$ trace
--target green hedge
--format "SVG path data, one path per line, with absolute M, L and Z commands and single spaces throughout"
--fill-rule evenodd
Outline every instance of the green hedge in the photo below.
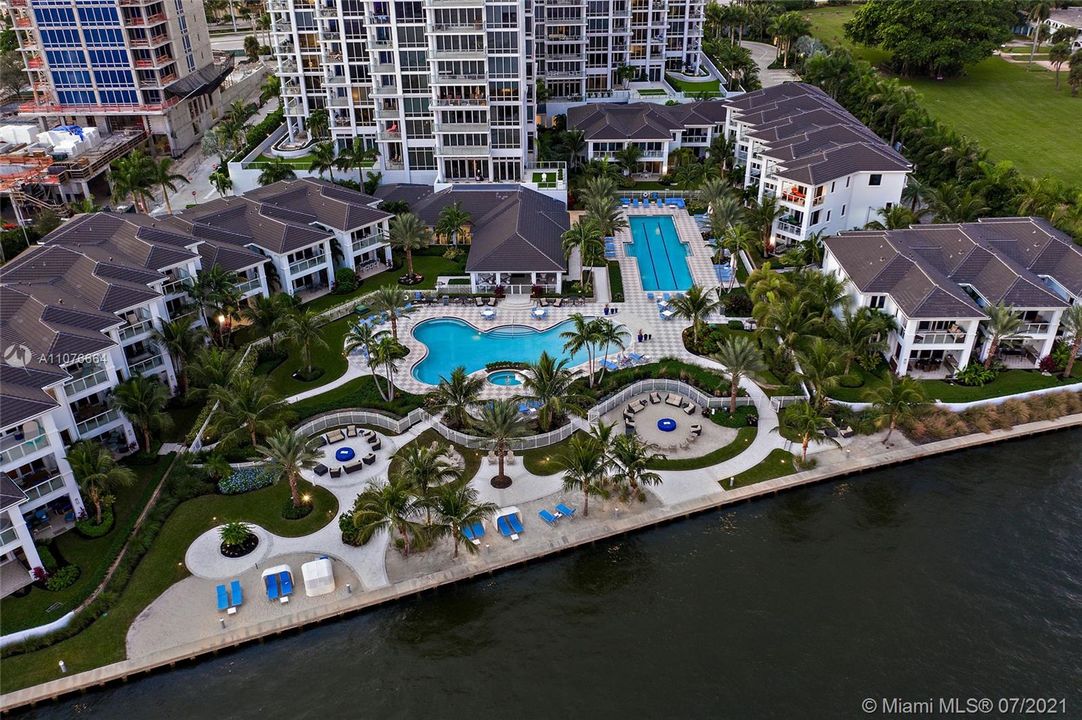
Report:
M 110 532 L 113 528 L 115 524 L 115 514 L 112 505 L 103 508 L 102 513 L 102 523 L 96 524 L 96 513 L 93 508 L 89 508 L 86 517 L 77 521 L 75 527 L 78 533 L 82 536 L 91 539 L 102 537 Z
M 52 573 L 45 583 L 45 588 L 50 591 L 57 592 L 65 589 L 71 586 L 79 579 L 81 572 L 78 566 L 69 564 Z
M 608 274 L 611 300 L 614 302 L 624 302 L 624 297 L 623 282 L 618 261 L 610 260 L 608 263 Z

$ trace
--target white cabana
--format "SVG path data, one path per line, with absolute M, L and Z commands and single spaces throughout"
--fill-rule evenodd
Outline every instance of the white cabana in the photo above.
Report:
M 303 564 L 301 568 L 305 586 L 305 592 L 308 597 L 313 597 L 330 593 L 334 591 L 335 585 L 332 562 L 327 558 L 323 558 Z

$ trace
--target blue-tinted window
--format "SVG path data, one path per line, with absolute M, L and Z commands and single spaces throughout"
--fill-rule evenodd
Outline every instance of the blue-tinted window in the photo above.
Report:
M 66 67 L 86 67 L 86 60 L 82 50 L 47 50 L 45 54 L 51 68 Z
M 130 72 L 126 71 L 110 70 L 96 70 L 94 73 L 95 81 L 99 87 L 124 87 L 131 88 L 135 86 Z
M 74 25 L 74 15 L 72 9 L 68 8 L 35 8 L 34 11 L 37 22 L 39 26 L 70 26 Z
M 58 91 L 57 95 L 60 103 L 72 105 L 86 105 L 95 103 L 94 93 L 89 91 Z
M 103 90 L 98 92 L 102 102 L 106 104 L 138 104 L 138 97 L 136 92 L 131 90 Z
M 121 30 L 117 29 L 84 29 L 84 36 L 88 47 L 113 46 L 123 46 L 123 36 Z
M 116 8 L 112 7 L 79 7 L 79 16 L 83 24 L 106 25 L 115 25 L 119 24 L 119 20 Z
M 84 70 L 80 71 L 68 70 L 58 70 L 51 73 L 53 82 L 56 87 L 67 87 L 84 88 L 91 87 L 90 77 L 90 73 Z
M 122 50 L 89 50 L 91 66 L 96 67 L 128 67 L 129 63 L 127 51 Z
M 41 30 L 42 45 L 48 47 L 81 46 L 77 30 Z

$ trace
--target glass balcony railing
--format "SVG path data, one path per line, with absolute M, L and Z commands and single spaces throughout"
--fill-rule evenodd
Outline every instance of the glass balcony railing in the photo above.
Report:
M 246 281 L 238 282 L 236 286 L 238 292 L 243 295 L 255 290 L 260 290 L 262 286 L 259 278 L 254 278 Z
M 49 446 L 49 440 L 47 435 L 42 429 L 39 434 L 32 438 L 21 440 L 15 440 L 13 436 L 10 441 L 6 440 L 0 442 L 0 465 L 6 465 Z
M 161 367 L 164 363 L 163 359 L 161 355 L 156 355 L 143 359 L 133 363 L 129 362 L 129 372 L 133 375 L 141 375 L 151 370 Z
M 31 502 L 44 496 L 61 489 L 65 486 L 62 475 L 57 474 L 49 479 L 27 488 L 23 489 Z
M 356 239 L 352 243 L 352 250 L 354 254 L 361 252 L 369 248 L 382 243 L 386 241 L 383 235 L 376 234 Z
M 148 333 L 153 329 L 153 323 L 148 319 L 134 324 L 127 325 L 120 328 L 119 335 L 122 342 L 135 338 Z
M 17 531 L 12 527 L 6 527 L 0 531 L 0 546 L 5 546 L 10 543 L 15 542 L 18 538 Z
M 76 429 L 80 436 L 85 436 L 104 426 L 109 424 L 119 419 L 121 415 L 117 409 L 113 408 L 92 417 L 77 423 Z
M 194 282 L 192 278 L 188 277 L 174 279 L 163 284 L 162 289 L 163 295 L 167 296 L 184 292 L 189 288 L 193 286 Z
M 314 257 L 303 259 L 290 264 L 289 269 L 291 275 L 295 275 L 306 271 L 325 263 L 326 259 L 326 255 L 319 255 Z
M 785 222 L 778 221 L 777 226 L 778 230 L 789 235 L 799 238 L 802 236 L 802 229 L 800 225 L 793 224 Z
M 1030 335 L 1047 334 L 1050 329 L 1050 323 L 1046 322 L 1025 322 L 1022 326 L 1017 334 L 1020 335 Z
M 965 345 L 965 333 L 957 334 L 946 332 L 924 332 L 918 331 L 914 337 L 914 344 L 927 345 L 933 344 L 938 345 Z
M 104 367 L 99 369 L 89 374 L 80 375 L 65 383 L 64 388 L 65 395 L 71 396 L 82 392 L 90 388 L 107 382 L 110 378 L 108 371 Z

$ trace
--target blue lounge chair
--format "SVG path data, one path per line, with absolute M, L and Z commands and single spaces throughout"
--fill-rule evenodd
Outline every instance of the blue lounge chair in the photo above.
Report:
M 572 517 L 575 513 L 575 509 L 571 508 L 563 503 L 558 503 L 554 508 L 563 515 L 567 517 Z
M 216 589 L 217 594 L 218 610 L 221 611 L 226 611 L 230 605 L 228 593 L 224 584 L 219 584 Z
M 232 580 L 230 586 L 230 591 L 232 600 L 231 607 L 240 607 L 243 603 L 243 592 L 239 580 Z
M 523 527 L 519 518 L 517 514 L 512 514 L 507 516 L 508 522 L 515 533 L 520 533 L 524 532 Z
M 502 516 L 497 519 L 497 527 L 501 535 L 505 537 L 511 537 L 514 533 L 508 521 L 508 516 Z
M 264 577 L 266 589 L 267 598 L 273 601 L 278 599 L 280 595 L 278 577 L 274 575 L 269 575 Z
M 474 523 L 471 529 L 473 533 L 475 538 L 479 540 L 481 538 L 485 535 L 485 530 L 484 526 L 482 522 L 478 521 L 479 522 Z
M 625 198 L 621 198 L 621 205 L 625 207 L 629 206 L 631 201 L 630 202 L 630 198 L 623 197 Z
M 618 364 L 606 359 L 602 359 L 600 363 L 601 367 L 608 371 L 614 371 L 619 369 Z
M 557 522 L 557 517 L 555 516 L 546 509 L 541 509 L 538 513 L 542 520 L 549 524 L 554 526 Z
M 461 530 L 464 537 L 468 540 L 472 542 L 476 541 L 476 535 L 473 530 L 472 526 L 462 526 Z
M 281 596 L 289 596 L 293 591 L 291 572 L 283 571 L 278 574 L 281 587 Z
M 663 300 L 667 303 L 671 300 L 671 296 L 670 293 L 666 292 L 664 293 L 663 294 Z
M 653 293 L 652 292 L 648 292 L 647 295 L 648 300 L 653 301 L 655 298 Z

